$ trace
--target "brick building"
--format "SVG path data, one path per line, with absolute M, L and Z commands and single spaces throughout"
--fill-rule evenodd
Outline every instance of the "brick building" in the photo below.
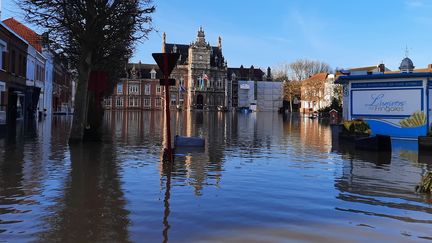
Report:
M 26 67 L 28 42 L 15 33 L 6 25 L 2 22 L 0 22 L 0 56 L 1 54 L 0 63 L 0 124 L 15 124 L 16 119 L 22 119 L 24 116 L 28 101 L 25 100 L 26 86 Z
M 8 18 L 2 22 L 6 25 L 18 35 L 22 38 L 28 42 L 26 71 L 26 99 L 31 102 L 28 102 L 28 106 L 31 107 L 31 116 L 35 115 L 36 109 L 41 110 L 45 109 L 44 99 L 46 94 L 45 89 L 45 72 L 46 58 L 42 53 L 43 45 L 42 40 L 42 36 L 38 34 L 29 28 L 13 18 Z
M 73 102 L 72 92 L 73 86 L 72 81 L 72 75 L 68 70 L 66 65 L 57 57 L 55 56 L 53 66 L 53 72 L 52 103 L 52 110 L 54 114 L 68 114 L 72 112 Z
M 170 101 L 171 109 L 183 109 L 187 110 L 196 109 L 200 109 L 215 110 L 222 107 L 233 108 L 237 107 L 238 80 L 271 80 L 270 68 L 267 75 L 261 70 L 253 67 L 249 68 L 227 68 L 227 63 L 223 55 L 222 48 L 222 40 L 219 36 L 217 46 L 211 46 L 205 39 L 204 29 L 200 28 L 197 33 L 196 40 L 189 44 L 167 43 L 165 33 L 163 34 L 162 45 L 162 52 L 167 53 L 179 53 L 180 57 L 175 68 L 171 74 L 171 78 L 176 79 L 176 85 L 170 87 Z M 120 82 L 114 90 L 113 95 L 104 100 L 104 104 L 107 109 L 135 110 L 152 109 L 161 109 L 164 105 L 163 87 L 159 87 L 159 80 L 162 75 L 157 65 L 136 63 L 127 65 L 125 78 L 120 79 Z
M 104 99 L 104 105 L 106 109 L 119 110 L 158 110 L 163 108 L 163 96 L 164 87 L 159 84 L 159 79 L 162 78 L 162 74 L 156 64 L 150 64 L 132 63 L 127 65 L 126 74 L 126 78 L 121 78 L 114 89 L 112 96 L 108 97 Z

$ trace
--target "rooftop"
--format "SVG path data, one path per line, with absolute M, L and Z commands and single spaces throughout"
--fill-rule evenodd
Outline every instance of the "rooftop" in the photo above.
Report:
M 2 22 L 6 25 L 12 30 L 24 39 L 39 52 L 42 52 L 42 36 L 38 34 L 12 17 L 5 20 Z

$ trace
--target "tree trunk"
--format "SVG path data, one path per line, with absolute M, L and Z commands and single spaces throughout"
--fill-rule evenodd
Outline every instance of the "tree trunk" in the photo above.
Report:
M 102 136 L 100 129 L 102 125 L 104 112 L 103 113 L 103 108 L 101 105 L 101 96 L 96 94 L 96 92 L 92 91 L 88 91 L 87 116 L 87 126 L 89 126 L 84 129 L 84 132 L 83 141 L 101 141 L 101 134 Z M 96 91 L 99 92 L 101 91 Z
M 293 107 L 292 103 L 293 101 L 292 96 L 290 96 L 290 112 L 293 112 Z
M 70 131 L 69 143 L 78 143 L 82 141 L 83 135 L 87 120 L 87 107 L 88 103 L 87 99 L 89 74 L 90 74 L 90 69 L 89 64 L 91 60 L 91 53 L 89 52 L 82 56 L 84 57 L 79 65 L 77 89 L 75 95 L 74 112 L 71 133 Z

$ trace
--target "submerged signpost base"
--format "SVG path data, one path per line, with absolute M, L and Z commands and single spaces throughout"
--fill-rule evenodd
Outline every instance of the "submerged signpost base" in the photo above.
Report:
M 175 66 L 180 55 L 179 53 L 153 53 L 152 55 L 157 64 L 161 70 L 163 74 L 164 78 L 160 81 L 161 85 L 164 85 L 165 89 L 165 101 L 166 123 L 166 147 L 163 152 L 164 153 L 163 158 L 172 163 L 173 161 L 173 154 L 171 144 L 171 140 L 170 117 L 170 100 L 169 96 L 170 90 L 170 86 L 175 85 L 175 80 L 169 78 L 170 75 Z

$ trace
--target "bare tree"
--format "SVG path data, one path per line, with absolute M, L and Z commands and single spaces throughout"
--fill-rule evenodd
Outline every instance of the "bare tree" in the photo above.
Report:
M 299 59 L 291 63 L 283 63 L 273 68 L 277 74 L 284 75 L 290 80 L 297 80 L 299 81 L 304 80 L 318 73 L 327 72 L 325 73 L 330 73 L 331 71 L 329 64 L 320 61 L 314 60 L 303 59 Z
M 300 97 L 301 95 L 301 85 L 300 81 L 292 80 L 288 80 L 284 82 L 283 90 L 284 100 L 285 100 L 289 101 L 290 107 L 290 112 L 294 111 L 293 110 L 293 106 L 292 105 L 295 99 Z
M 26 20 L 45 29 L 52 40 L 51 45 L 54 50 L 64 56 L 72 69 L 76 70 L 78 83 L 75 98 L 73 123 L 69 141 L 74 142 L 82 140 L 84 129 L 87 125 L 88 99 L 88 84 L 90 72 L 94 70 L 106 71 L 112 86 L 128 59 L 131 55 L 134 43 L 141 38 L 146 38 L 152 29 L 151 25 L 152 19 L 150 15 L 155 9 L 150 0 L 26 0 L 22 0 L 17 3 L 25 12 Z
M 321 73 L 329 73 L 331 70 L 329 64 L 319 61 L 304 59 L 299 59 L 291 63 L 283 63 L 273 68 L 275 75 L 276 79 L 282 80 L 286 81 L 284 85 L 284 98 L 290 101 L 290 109 L 292 112 L 292 103 L 295 97 L 301 97 L 301 81 L 307 79 L 316 74 Z M 305 95 L 313 100 L 319 100 L 324 94 L 324 83 L 311 81 L 306 84 L 304 89 L 303 96 Z
M 317 75 L 311 77 L 311 78 L 301 81 L 303 82 L 302 87 L 302 100 L 311 101 L 318 104 L 318 109 L 320 109 L 320 102 L 323 98 L 325 91 L 325 84 L 327 76 L 326 72 L 325 75 Z

